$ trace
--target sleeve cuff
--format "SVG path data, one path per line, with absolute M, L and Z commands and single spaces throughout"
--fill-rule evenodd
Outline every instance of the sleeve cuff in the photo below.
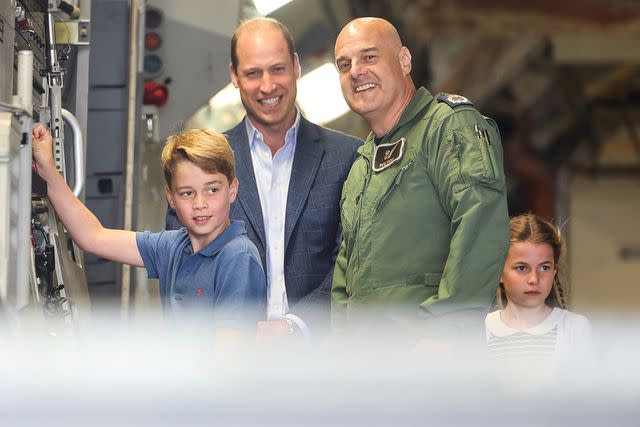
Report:
M 287 313 L 282 317 L 291 321 L 297 326 L 301 333 L 303 338 L 307 342 L 311 340 L 311 334 L 308 327 L 302 318 L 296 315 L 291 313 Z

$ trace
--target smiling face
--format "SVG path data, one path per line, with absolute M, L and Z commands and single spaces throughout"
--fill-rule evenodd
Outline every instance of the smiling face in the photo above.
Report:
M 385 20 L 366 18 L 352 21 L 342 30 L 337 39 L 335 47 L 336 65 L 339 73 L 342 92 L 347 103 L 352 110 L 364 117 L 373 129 L 380 122 L 390 122 L 389 118 L 397 120 L 411 97 L 414 90 L 409 74 L 411 69 L 411 57 L 407 48 L 402 45 L 395 29 Z
M 287 43 L 281 31 L 268 23 L 256 22 L 246 27 L 238 34 L 236 47 L 237 67 L 230 66 L 230 72 L 232 83 L 239 89 L 242 102 L 253 125 L 262 132 L 266 129 L 289 129 L 294 123 L 296 114 L 295 103 L 297 92 L 296 82 L 300 75 L 300 69 L 297 54 L 292 58 L 289 51 Z
M 230 205 L 235 201 L 239 182 L 235 178 L 230 185 L 227 177 L 220 173 L 208 173 L 189 160 L 181 160 L 174 165 L 171 183 L 171 188 L 165 187 L 167 199 L 171 207 L 176 210 L 177 217 L 187 230 L 193 247 L 193 251 L 197 252 L 206 246 L 222 233 L 229 224 L 229 215 Z
M 545 304 L 545 300 L 552 290 L 553 282 L 557 271 L 557 267 L 554 261 L 554 254 L 553 249 L 548 243 L 511 242 L 509 253 L 503 269 L 503 273 L 500 280 L 504 286 L 508 302 L 507 304 L 513 304 L 520 307 L 533 308 L 542 308 Z

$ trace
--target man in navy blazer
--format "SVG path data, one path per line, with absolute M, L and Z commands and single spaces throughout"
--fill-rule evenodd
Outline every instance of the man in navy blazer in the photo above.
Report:
M 258 331 L 266 335 L 281 335 L 287 333 L 307 333 L 307 324 L 322 330 L 321 322 L 329 322 L 330 303 L 329 299 L 334 265 L 340 242 L 340 201 L 342 186 L 356 157 L 361 140 L 308 122 L 298 111 L 295 105 L 297 79 L 300 75 L 299 61 L 289 32 L 281 23 L 270 18 L 257 18 L 239 25 L 232 39 L 230 72 L 232 82 L 239 90 L 247 115 L 243 121 L 225 133 L 234 152 L 239 183 L 237 200 L 231 207 L 230 218 L 244 220 L 249 237 L 258 248 L 267 276 L 269 287 L 269 321 L 259 325 Z M 167 214 L 167 229 L 182 227 L 170 209 Z

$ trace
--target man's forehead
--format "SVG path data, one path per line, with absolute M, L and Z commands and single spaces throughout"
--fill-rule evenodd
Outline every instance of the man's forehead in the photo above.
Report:
M 360 50 L 365 46 L 373 46 L 381 49 L 399 47 L 403 46 L 394 29 L 387 24 L 386 21 L 370 20 L 364 20 L 351 23 L 341 31 L 336 41 L 336 53 L 349 45 L 352 49 Z

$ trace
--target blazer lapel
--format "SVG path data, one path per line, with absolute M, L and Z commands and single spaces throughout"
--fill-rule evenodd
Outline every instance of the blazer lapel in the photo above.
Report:
M 308 121 L 302 116 L 298 133 L 287 199 L 286 215 L 285 222 L 285 253 L 293 231 L 308 198 L 310 189 L 314 181 L 324 153 L 324 145 L 320 143 L 320 136 L 316 128 Z
M 239 188 L 237 200 L 243 209 L 248 220 L 256 231 L 256 233 L 266 251 L 266 240 L 261 205 L 251 158 L 250 148 L 244 120 L 227 133 L 228 137 L 233 149 L 236 162 L 236 171 L 239 184 Z

